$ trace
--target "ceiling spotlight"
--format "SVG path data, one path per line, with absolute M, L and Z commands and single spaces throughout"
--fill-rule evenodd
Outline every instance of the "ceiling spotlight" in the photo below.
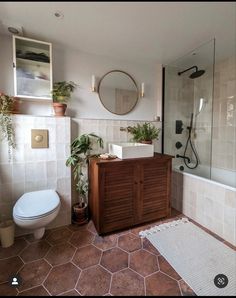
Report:
M 19 34 L 19 30 L 13 27 L 8 27 L 8 31 L 13 34 Z
M 54 13 L 54 16 L 59 19 L 63 19 L 64 17 L 63 13 L 59 11 L 58 11 Z

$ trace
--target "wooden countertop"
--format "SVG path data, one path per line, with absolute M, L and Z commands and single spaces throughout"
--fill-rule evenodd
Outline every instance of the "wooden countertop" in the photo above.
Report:
M 133 161 L 133 162 L 137 161 L 141 161 L 153 159 L 155 160 L 158 159 L 163 159 L 168 160 L 174 158 L 174 156 L 169 155 L 165 154 L 161 154 L 161 153 L 154 152 L 154 156 L 152 157 L 143 157 L 139 158 L 125 159 L 118 159 L 120 158 L 112 159 L 105 159 L 93 157 L 92 156 L 90 160 L 94 160 L 95 163 L 95 160 L 98 165 L 101 164 L 113 163 L 122 162 L 126 162 Z

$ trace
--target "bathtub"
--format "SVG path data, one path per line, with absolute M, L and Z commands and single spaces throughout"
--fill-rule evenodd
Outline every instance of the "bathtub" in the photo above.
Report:
M 210 179 L 210 180 L 224 185 L 227 189 L 229 185 L 229 189 L 236 188 L 236 171 L 232 171 L 218 168 L 211 168 L 208 166 L 203 165 L 199 165 L 196 169 L 190 169 L 183 165 L 184 167 L 184 171 L 185 173 L 194 175 L 198 176 L 202 178 Z M 179 166 L 174 166 L 175 171 L 180 171 Z M 190 166 L 194 166 L 191 163 Z M 210 178 L 211 175 L 211 179 Z
M 200 165 L 197 169 L 191 170 L 185 167 L 185 171 L 180 171 L 178 166 L 173 166 L 172 185 L 172 206 L 184 214 L 189 217 L 235 246 L 236 244 L 236 201 L 235 172 L 217 169 L 212 169 L 211 172 L 213 180 L 201 177 L 204 176 L 210 175 L 209 167 L 203 166 Z

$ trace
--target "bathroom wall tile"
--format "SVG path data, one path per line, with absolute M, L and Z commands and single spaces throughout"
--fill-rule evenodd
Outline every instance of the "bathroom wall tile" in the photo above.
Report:
M 8 145 L 6 141 L 1 141 L 0 159 L 0 164 L 6 163 L 9 159 L 8 150 Z
M 25 192 L 30 192 L 46 189 L 47 185 L 47 181 L 45 180 L 36 180 L 38 181 L 33 181 L 25 182 Z
M 0 185 L 3 184 L 10 183 L 8 182 L 12 180 L 12 164 L 1 164 L 0 167 Z
M 65 145 L 66 144 L 60 144 L 60 143 L 56 145 L 56 156 L 57 160 L 61 160 L 66 158 Z
M 0 185 L 0 202 L 6 204 L 11 204 L 12 199 L 13 187 L 11 183 L 7 183 Z M 1 208 L 0 211 L 1 213 Z
M 62 178 L 67 176 L 68 174 L 68 167 L 65 166 L 65 160 L 59 160 L 56 162 L 57 166 L 57 170 L 56 174 L 58 178 Z
M 66 139 L 65 134 L 65 125 L 63 124 L 58 124 L 56 127 L 56 141 L 59 145 L 60 143 L 64 144 Z
M 47 189 L 50 189 L 57 190 L 57 179 L 55 178 L 48 178 L 47 181 L 47 186 L 46 184 Z
M 25 192 L 25 183 L 20 182 L 16 183 L 14 182 L 12 185 L 12 203 L 15 204 L 18 198 L 19 199 Z
M 15 163 L 19 162 L 20 163 L 25 161 L 25 160 L 24 156 L 25 158 L 24 152 L 25 154 L 24 146 L 26 145 L 22 144 L 16 144 L 16 149 L 13 149 L 13 162 Z M 8 160 L 6 156 L 5 159 L 6 157 L 5 161 L 7 161 Z
M 236 192 L 231 190 L 226 190 L 225 195 L 225 204 L 228 208 L 229 207 L 236 209 Z
M 31 163 L 33 162 L 29 163 L 27 163 L 25 164 L 25 168 L 26 182 L 32 181 L 36 181 L 40 178 L 42 180 L 46 180 L 47 175 L 46 168 L 46 163 L 44 162 Z
M 47 162 L 46 163 L 46 176 L 47 180 L 50 179 L 52 178 L 50 177 L 56 177 L 58 176 L 57 171 L 57 161 L 49 161 Z
M 25 167 L 24 163 L 15 163 L 12 167 L 12 178 L 14 183 L 20 182 L 24 183 L 25 179 Z

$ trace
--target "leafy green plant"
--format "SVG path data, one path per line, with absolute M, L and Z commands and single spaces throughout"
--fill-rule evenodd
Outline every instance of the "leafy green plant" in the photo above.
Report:
M 71 147 L 71 156 L 67 159 L 66 164 L 68 166 L 72 166 L 74 179 L 76 182 L 76 189 L 79 194 L 79 207 L 82 208 L 85 204 L 85 199 L 87 195 L 88 191 L 88 180 L 86 176 L 85 178 L 84 172 L 87 168 L 90 157 L 99 155 L 95 154 L 90 154 L 93 149 L 94 141 L 98 144 L 100 148 L 103 148 L 103 139 L 98 136 L 92 133 L 88 134 L 84 134 L 78 137 L 72 142 Z
M 13 125 L 12 120 L 11 113 L 13 109 L 14 99 L 14 97 L 6 95 L 7 94 L 1 93 L 0 94 L 0 138 L 1 140 L 6 139 L 8 143 L 8 146 L 9 160 L 11 160 L 12 148 L 16 148 L 15 139 L 15 134 Z
M 139 124 L 137 124 L 137 126 L 130 127 L 132 126 L 127 127 L 127 131 L 133 135 L 132 141 L 139 142 L 146 141 L 150 141 L 158 138 L 160 130 L 161 129 L 158 129 L 153 125 L 150 123 L 145 122 L 143 125 Z
M 52 92 L 53 100 L 54 102 L 65 103 L 71 98 L 71 94 L 74 90 L 77 85 L 74 82 L 70 81 L 69 82 L 63 81 L 59 81 L 61 82 L 56 82 L 53 84 L 53 88 Z

